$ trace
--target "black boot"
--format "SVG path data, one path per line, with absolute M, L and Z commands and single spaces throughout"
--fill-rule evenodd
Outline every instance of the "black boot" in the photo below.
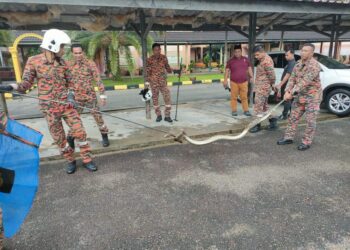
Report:
M 166 117 L 165 116 L 164 121 L 166 121 L 170 123 L 171 123 L 174 121 L 170 118 L 172 117 Z
M 97 167 L 94 163 L 95 162 L 91 161 L 87 163 L 83 163 L 83 166 L 87 169 L 92 172 L 97 171 L 98 168 Z
M 278 118 L 271 118 L 270 120 L 269 118 L 270 125 L 269 123 L 268 130 L 271 131 L 276 130 L 278 128 L 277 119 Z
M 162 116 L 160 114 L 158 117 L 157 115 L 156 122 L 158 122 L 162 121 Z
M 72 149 L 75 149 L 75 146 L 74 137 L 70 136 L 67 136 L 67 141 L 69 145 Z
M 292 144 L 293 142 L 293 140 L 291 139 L 283 139 L 285 138 L 278 140 L 277 143 L 279 145 L 283 145 Z
M 73 174 L 76 170 L 76 161 L 72 161 L 74 162 L 69 162 L 66 168 L 66 173 L 69 174 Z
M 258 124 L 249 130 L 250 133 L 256 133 L 260 131 L 261 129 L 261 124 L 260 123 Z
M 303 151 L 308 150 L 310 147 L 310 145 L 307 145 L 303 143 L 301 143 L 297 148 L 298 150 Z
M 102 143 L 103 147 L 108 147 L 110 144 L 108 137 L 108 134 L 101 134 L 102 136 Z

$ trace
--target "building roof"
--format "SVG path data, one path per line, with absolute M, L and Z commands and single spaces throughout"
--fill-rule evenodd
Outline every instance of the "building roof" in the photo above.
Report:
M 306 0 L 302 1 L 294 0 L 214 0 L 192 0 L 188 1 L 180 0 L 101 0 L 97 1 L 91 0 L 62 0 L 58 1 L 48 0 L 0 0 L 0 28 L 7 29 L 21 29 L 25 30 L 32 29 L 38 30 L 52 28 L 52 27 L 66 29 L 98 31 L 103 30 L 132 30 L 140 27 L 140 13 L 144 13 L 147 24 L 153 23 L 152 30 L 203 31 L 220 31 L 229 30 L 246 33 L 249 25 L 249 13 L 257 12 L 258 31 L 267 29 L 277 31 L 285 30 L 292 31 L 306 31 L 311 29 L 321 32 L 329 32 L 335 27 L 332 21 L 335 15 L 342 15 L 336 26 L 342 32 L 350 31 L 350 7 L 349 0 Z
M 162 44 L 166 40 L 167 44 L 223 44 L 225 41 L 225 32 L 221 31 L 207 32 L 179 32 L 175 31 L 158 34 L 160 33 L 152 32 L 151 34 L 155 41 Z M 320 34 L 314 32 L 292 31 L 288 31 L 283 33 L 283 41 L 297 41 L 320 42 L 329 42 L 329 38 Z M 281 40 L 282 32 L 280 31 L 269 31 L 257 37 L 257 42 L 276 42 Z M 230 31 L 228 34 L 227 41 L 230 43 L 238 42 L 239 43 L 247 43 L 249 39 L 234 31 Z M 340 37 L 338 41 L 350 41 L 350 32 Z

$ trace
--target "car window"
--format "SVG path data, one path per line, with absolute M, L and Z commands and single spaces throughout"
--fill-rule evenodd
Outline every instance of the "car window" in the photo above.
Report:
M 318 54 L 314 54 L 314 58 L 319 61 L 319 62 L 325 66 L 330 69 L 350 69 L 350 67 L 339 62 L 333 59 L 323 55 Z
M 274 67 L 277 68 L 283 68 L 283 62 L 284 54 L 270 54 L 270 56 L 272 59 L 274 63 Z

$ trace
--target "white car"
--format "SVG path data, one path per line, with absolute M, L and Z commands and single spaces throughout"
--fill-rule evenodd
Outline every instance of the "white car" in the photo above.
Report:
M 340 63 L 335 60 L 321 54 L 315 53 L 314 55 L 320 64 L 321 68 L 321 74 L 320 72 L 321 81 L 323 92 L 323 102 L 326 106 L 329 111 L 341 117 L 346 116 L 350 114 L 350 67 L 346 65 Z M 279 83 L 285 66 L 287 65 L 287 61 L 285 58 L 285 52 L 271 52 L 269 54 L 273 60 L 275 65 L 276 83 Z M 300 58 L 299 52 L 295 52 L 295 58 L 297 62 Z

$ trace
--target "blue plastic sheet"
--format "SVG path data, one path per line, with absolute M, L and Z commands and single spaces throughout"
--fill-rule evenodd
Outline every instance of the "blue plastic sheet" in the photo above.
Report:
M 0 133 L 0 168 L 6 171 L 14 173 L 14 181 L 10 192 L 0 192 L 0 206 L 3 212 L 3 221 L 5 237 L 10 238 L 17 232 L 24 221 L 31 208 L 38 186 L 39 156 L 38 148 L 42 139 L 42 134 L 32 129 L 13 120 L 8 119 L 5 131 L 20 138 L 20 140 L 10 136 Z M 29 143 L 24 143 L 21 139 L 26 141 Z M 27 144 L 33 144 L 38 146 L 29 145 Z

